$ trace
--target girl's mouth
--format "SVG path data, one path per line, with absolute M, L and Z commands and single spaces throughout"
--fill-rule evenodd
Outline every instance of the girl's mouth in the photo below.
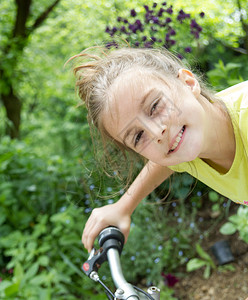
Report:
M 168 152 L 168 154 L 169 154 L 175 151 L 178 147 L 181 142 L 183 135 L 183 134 L 185 130 L 185 125 L 184 125 L 178 134 L 172 146 Z

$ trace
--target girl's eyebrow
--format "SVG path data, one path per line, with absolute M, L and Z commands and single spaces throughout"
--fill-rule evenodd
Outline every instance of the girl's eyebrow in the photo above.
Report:
M 139 105 L 139 110 L 142 110 L 145 104 L 145 103 L 150 96 L 154 91 L 158 91 L 157 90 L 156 88 L 153 88 L 149 90 L 142 98 Z M 124 135 L 123 140 L 123 144 L 126 145 L 126 140 L 134 129 L 134 127 L 130 127 L 131 128 L 127 129 Z M 130 123 L 130 125 L 138 118 L 136 116 Z M 126 126 L 128 127 L 130 126 L 128 126 Z
M 148 97 L 149 99 L 149 96 L 154 92 L 158 90 L 156 88 L 152 88 L 154 89 L 149 90 L 143 97 L 140 103 L 139 108 L 142 109 L 143 109 L 145 103 L 147 99 Z

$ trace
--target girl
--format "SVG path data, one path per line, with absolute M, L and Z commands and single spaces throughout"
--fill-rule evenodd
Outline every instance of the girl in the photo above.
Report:
M 134 151 L 147 159 L 147 163 L 123 196 L 115 203 L 94 209 L 85 226 L 82 238 L 82 242 L 89 252 L 92 248 L 94 240 L 102 228 L 112 225 L 117 227 L 124 233 L 126 241 L 130 228 L 131 215 L 141 200 L 151 192 L 174 172 L 187 172 L 223 195 L 240 204 L 248 204 L 248 161 L 246 153 L 248 146 L 248 82 L 242 83 L 221 92 L 216 96 L 207 89 L 198 77 L 182 64 L 182 62 L 166 51 L 124 48 L 105 54 L 101 57 L 84 53 L 74 56 L 89 59 L 74 69 L 77 79 L 77 85 L 80 97 L 86 104 L 88 111 L 89 123 L 95 125 L 100 132 L 102 136 L 110 138 L 113 142 L 126 150 Z

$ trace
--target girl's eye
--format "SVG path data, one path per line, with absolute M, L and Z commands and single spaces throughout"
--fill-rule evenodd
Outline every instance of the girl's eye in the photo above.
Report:
M 136 136 L 135 140 L 134 147 L 136 147 L 140 140 L 144 132 L 144 130 L 141 130 Z
M 157 100 L 152 106 L 150 112 L 150 116 L 152 116 L 154 111 L 155 111 L 159 103 L 159 100 Z

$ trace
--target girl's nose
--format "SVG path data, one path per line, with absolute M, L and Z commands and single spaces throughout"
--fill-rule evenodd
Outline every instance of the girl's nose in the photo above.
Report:
M 160 144 L 162 143 L 163 137 L 166 131 L 167 127 L 165 124 L 164 127 L 163 125 L 161 129 L 160 127 L 159 133 L 157 139 L 157 143 Z

